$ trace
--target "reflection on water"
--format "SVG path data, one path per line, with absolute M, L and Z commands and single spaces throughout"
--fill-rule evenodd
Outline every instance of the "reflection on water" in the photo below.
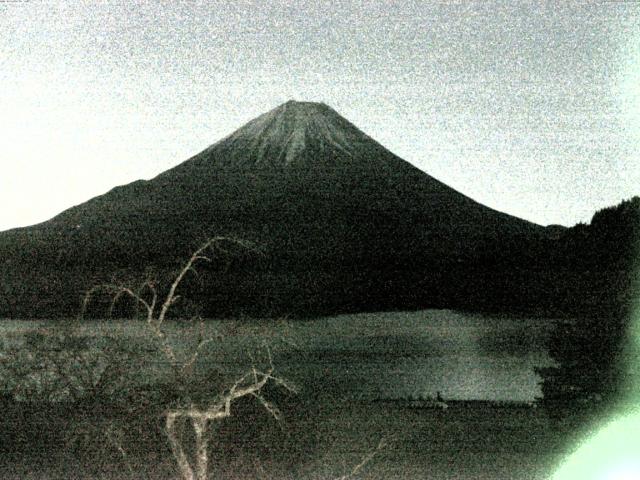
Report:
M 294 336 L 301 344 L 299 349 L 290 351 L 279 357 L 278 363 L 286 366 L 288 374 L 303 381 L 314 381 L 316 389 L 340 391 L 365 398 L 404 398 L 412 396 L 433 395 L 439 390 L 445 398 L 514 401 L 529 401 L 541 394 L 533 368 L 552 364 L 544 347 L 552 322 L 529 318 L 500 318 L 446 311 L 429 310 L 417 312 L 396 312 L 338 316 L 294 325 Z

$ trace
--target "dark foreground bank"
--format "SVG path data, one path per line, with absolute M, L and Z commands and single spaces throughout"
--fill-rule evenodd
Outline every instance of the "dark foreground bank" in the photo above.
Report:
M 286 412 L 283 421 L 275 421 L 250 400 L 239 404 L 235 415 L 217 425 L 211 435 L 212 479 L 332 479 L 348 474 L 364 460 L 371 457 L 354 478 L 385 479 L 546 479 L 558 465 L 569 448 L 568 433 L 549 420 L 543 409 L 484 403 L 450 404 L 448 409 L 414 408 L 398 402 L 357 402 L 327 398 L 298 396 L 278 398 L 281 409 Z M 136 424 L 129 422 L 124 429 L 107 420 L 106 413 L 87 406 L 64 404 L 42 408 L 34 404 L 10 404 L 5 401 L 1 428 L 0 477 L 6 479 L 171 479 L 178 477 L 158 412 L 151 415 L 139 415 Z

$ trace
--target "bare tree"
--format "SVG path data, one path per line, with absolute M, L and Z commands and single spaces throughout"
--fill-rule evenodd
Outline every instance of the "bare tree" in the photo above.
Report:
M 30 433 L 45 430 L 59 433 L 65 446 L 64 456 L 89 455 L 109 458 L 115 454 L 122 458 L 131 473 L 132 468 L 118 443 L 118 433 L 122 433 L 121 422 L 106 409 L 102 409 L 105 399 L 112 400 L 115 395 L 122 401 L 121 405 L 129 405 L 125 398 L 128 387 L 129 374 L 139 368 L 141 359 L 134 346 L 117 337 L 106 334 L 99 339 L 87 335 L 77 322 L 66 322 L 61 325 L 44 326 L 15 335 L 9 335 L 0 340 L 0 394 L 8 401 L 6 405 L 18 412 L 15 416 L 25 419 L 21 422 L 9 422 L 6 431 L 28 439 Z M 108 407 L 115 407 L 117 402 L 113 402 Z
M 166 434 L 182 480 L 204 480 L 209 478 L 209 428 L 212 421 L 223 419 L 232 415 L 232 405 L 239 399 L 245 397 L 254 397 L 276 419 L 280 419 L 280 413 L 276 406 L 265 399 L 261 392 L 266 385 L 270 382 L 295 392 L 294 387 L 275 375 L 270 351 L 267 347 L 268 359 L 267 369 L 260 369 L 254 365 L 221 393 L 198 403 L 191 402 L 187 405 L 176 405 L 167 409 L 164 413 Z M 176 380 L 181 383 L 189 376 L 204 346 L 213 342 L 215 338 L 204 338 L 203 319 L 198 318 L 201 327 L 199 340 L 191 350 L 182 355 L 173 347 L 163 326 L 171 308 L 180 298 L 177 292 L 184 279 L 189 273 L 197 275 L 196 265 L 203 262 L 212 262 L 215 254 L 227 252 L 223 244 L 232 243 L 248 249 L 252 247 L 249 243 L 226 237 L 214 237 L 209 239 L 196 249 L 188 260 L 173 279 L 165 296 L 161 299 L 157 280 L 148 278 L 136 289 L 128 285 L 113 283 L 94 286 L 85 294 L 83 305 L 83 314 L 94 295 L 99 292 L 104 292 L 111 296 L 111 311 L 121 297 L 130 297 L 145 313 L 145 321 L 149 332 L 159 343 L 160 350 L 171 367 Z M 191 425 L 193 438 L 189 441 L 181 437 L 176 426 L 181 421 L 185 421 Z M 195 444 L 194 452 L 191 459 L 186 445 Z
M 51 327 L 40 327 L 21 335 L 22 341 L 17 338 L 7 338 L 0 342 L 0 389 L 11 396 L 14 400 L 45 403 L 77 402 L 83 399 L 100 397 L 122 387 L 121 383 L 125 372 L 135 360 L 131 351 L 115 338 L 105 336 L 106 346 L 98 349 L 80 330 L 75 322 Z

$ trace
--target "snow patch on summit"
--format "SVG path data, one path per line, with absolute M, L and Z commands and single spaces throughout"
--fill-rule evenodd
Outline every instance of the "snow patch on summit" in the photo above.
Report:
M 315 152 L 321 154 L 333 152 L 345 157 L 353 157 L 355 148 L 367 140 L 366 136 L 334 110 L 321 103 L 290 101 L 258 117 L 218 143 L 233 147 L 241 147 L 251 152 L 253 162 L 257 164 L 276 164 L 293 165 L 310 146 Z

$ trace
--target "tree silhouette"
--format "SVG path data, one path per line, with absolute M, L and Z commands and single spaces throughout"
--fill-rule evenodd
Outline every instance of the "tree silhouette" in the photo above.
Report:
M 559 253 L 563 261 L 571 266 L 574 295 L 584 295 L 587 299 L 577 301 L 590 305 L 571 320 L 557 321 L 548 343 L 549 356 L 556 362 L 556 366 L 536 370 L 542 379 L 541 384 L 543 400 L 555 418 L 565 417 L 570 412 L 594 413 L 619 401 L 624 395 L 629 358 L 629 331 L 633 317 L 634 299 L 638 297 L 638 255 L 640 251 L 640 197 L 635 197 L 614 207 L 603 209 L 594 215 L 590 225 L 578 225 L 565 233 Z
M 86 294 L 83 306 L 83 311 L 97 292 L 105 292 L 112 297 L 110 311 L 122 297 L 129 297 L 143 309 L 148 334 L 155 339 L 163 356 L 173 373 L 173 386 L 177 387 L 172 403 L 164 410 L 165 429 L 173 455 L 183 480 L 208 480 L 209 476 L 209 443 L 211 422 L 231 416 L 233 403 L 244 397 L 254 397 L 276 420 L 281 417 L 277 407 L 262 396 L 261 391 L 270 382 L 292 391 L 294 387 L 282 379 L 275 376 L 270 352 L 267 347 L 268 361 L 266 368 L 260 368 L 255 365 L 219 393 L 211 385 L 207 392 L 194 392 L 188 387 L 199 384 L 193 377 L 194 366 L 205 346 L 214 342 L 216 338 L 204 338 L 204 320 L 198 319 L 201 328 L 198 340 L 186 354 L 181 355 L 174 346 L 164 327 L 168 315 L 171 309 L 180 299 L 178 292 L 180 285 L 188 274 L 197 274 L 196 266 L 200 263 L 213 261 L 213 254 L 224 249 L 222 244 L 231 242 L 249 248 L 249 244 L 226 237 L 215 237 L 209 239 L 196 249 L 172 281 L 164 298 L 159 292 L 157 279 L 148 278 L 136 288 L 123 284 L 105 284 L 92 287 Z M 192 439 L 184 439 L 176 426 L 185 420 L 191 427 Z M 194 445 L 192 459 L 188 454 L 190 444 Z

